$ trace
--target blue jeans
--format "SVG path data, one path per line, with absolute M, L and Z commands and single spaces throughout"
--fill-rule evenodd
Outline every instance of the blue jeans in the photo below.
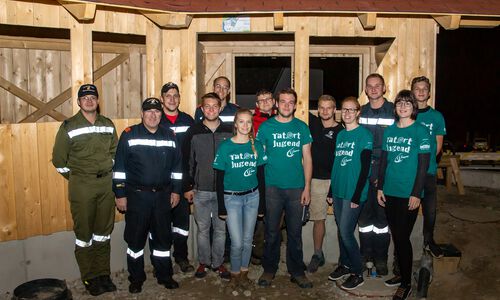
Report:
M 351 201 L 338 198 L 334 198 L 334 213 L 339 235 L 339 242 L 340 254 L 339 263 L 349 268 L 351 272 L 358 275 L 362 275 L 362 269 L 363 271 L 360 249 L 354 234 L 361 210 L 364 203 L 362 203 L 356 208 L 351 208 Z
M 267 185 L 266 190 L 265 238 L 264 254 L 262 260 L 262 264 L 265 272 L 275 274 L 278 268 L 280 257 L 281 234 L 280 229 L 280 223 L 283 210 L 284 212 L 287 231 L 287 235 L 286 262 L 288 271 L 292 277 L 304 276 L 304 268 L 302 244 L 302 207 L 300 199 L 303 189 L 282 189 Z
M 225 222 L 218 217 L 218 205 L 216 192 L 202 191 L 195 191 L 194 202 L 194 215 L 196 223 L 198 227 L 197 239 L 198 253 L 198 259 L 201 264 L 203 264 L 214 267 L 218 267 L 223 264 L 224 247 L 226 235 Z M 212 246 L 210 243 L 210 230 L 212 224 L 213 229 Z
M 231 241 L 230 259 L 231 265 L 231 272 L 236 273 L 240 272 L 241 268 L 248 269 L 250 259 L 252 251 L 252 247 L 253 235 L 258 212 L 259 202 L 259 192 L 257 190 L 249 194 L 240 196 L 234 195 L 224 195 L 224 201 L 227 212 L 227 219 L 226 221 Z

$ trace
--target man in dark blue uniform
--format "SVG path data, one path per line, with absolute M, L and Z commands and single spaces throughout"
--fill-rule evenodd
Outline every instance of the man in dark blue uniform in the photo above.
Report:
M 171 129 L 175 133 L 179 147 L 182 145 L 186 132 L 194 122 L 193 118 L 189 115 L 179 110 L 180 99 L 179 88 L 175 83 L 169 82 L 161 88 L 161 101 L 163 105 L 163 111 L 160 123 L 160 126 L 164 126 Z M 189 231 L 189 203 L 181 194 L 181 199 L 176 207 L 172 211 L 172 233 L 174 250 L 173 255 L 175 261 L 179 266 L 183 273 L 194 271 L 194 267 L 189 263 L 188 256 L 188 249 L 187 242 Z
M 113 170 L 113 190 L 116 196 L 116 207 L 125 214 L 126 223 L 124 237 L 128 245 L 127 254 L 127 263 L 130 283 L 129 288 L 129 293 L 139 293 L 146 278 L 144 270 L 144 247 L 149 233 L 151 256 L 151 261 L 154 268 L 158 283 L 169 289 L 174 289 L 179 287 L 178 283 L 172 278 L 172 265 L 170 256 L 171 240 L 171 209 L 179 203 L 182 186 L 182 177 L 181 154 L 174 134 L 171 130 L 159 126 L 162 112 L 162 106 L 160 100 L 156 98 L 147 98 L 142 105 L 142 123 L 126 128 L 120 137 Z
M 221 100 L 221 110 L 219 115 L 220 120 L 224 123 L 230 124 L 232 126 L 234 122 L 234 117 L 239 106 L 233 103 L 229 102 L 231 97 L 230 91 L 231 87 L 230 81 L 227 77 L 223 76 L 219 76 L 214 80 L 213 85 L 213 92 L 217 94 Z M 195 119 L 194 117 L 196 123 L 200 122 L 204 119 L 204 115 L 200 105 L 195 112 Z
M 389 243 L 390 245 L 390 234 L 384 208 L 379 205 L 376 199 L 377 187 L 377 183 L 382 147 L 383 134 L 386 127 L 391 126 L 394 122 L 394 106 L 392 102 L 387 101 L 384 97 L 386 91 L 385 80 L 380 74 L 374 73 L 367 76 L 365 90 L 369 103 L 362 105 L 359 123 L 369 130 L 373 135 L 373 147 L 371 165 L 371 174 L 369 180 L 368 198 L 358 220 L 359 228 L 360 251 L 364 261 L 373 261 L 378 274 L 383 276 L 388 274 L 387 262 Z

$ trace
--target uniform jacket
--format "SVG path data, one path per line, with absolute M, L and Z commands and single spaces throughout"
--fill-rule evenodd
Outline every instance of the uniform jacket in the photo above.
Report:
M 182 186 L 182 166 L 181 153 L 173 131 L 161 126 L 157 129 L 156 133 L 152 133 L 141 123 L 125 129 L 120 138 L 115 159 L 115 164 L 113 170 L 113 190 L 117 198 L 126 197 L 126 187 L 135 188 L 171 188 L 172 192 L 181 194 Z
M 98 114 L 95 123 L 91 124 L 80 111 L 72 117 L 64 121 L 61 125 L 56 136 L 52 157 L 52 163 L 56 167 L 57 171 L 67 179 L 73 174 L 86 175 L 103 175 L 110 172 L 113 166 L 113 160 L 116 150 L 118 140 L 115 127 L 111 120 L 103 116 Z
M 211 167 L 218 147 L 222 141 L 232 137 L 232 125 L 224 124 L 221 120 L 219 127 L 213 132 L 201 122 L 194 125 L 189 128 L 184 139 L 184 143 L 182 147 L 183 155 L 183 162 L 184 192 L 194 189 L 204 191 L 216 191 L 216 171 Z
M 163 112 L 160 123 L 161 126 L 164 126 L 172 130 L 175 134 L 179 145 L 182 146 L 184 138 L 189 127 L 194 124 L 193 118 L 189 115 L 183 112 L 179 111 L 177 118 L 174 125 L 166 116 Z
M 383 136 L 385 128 L 393 124 L 395 120 L 394 109 L 393 103 L 388 101 L 384 98 L 384 104 L 378 109 L 371 109 L 369 102 L 361 107 L 361 112 L 359 122 L 361 124 L 371 132 L 373 136 L 373 158 L 380 158 Z

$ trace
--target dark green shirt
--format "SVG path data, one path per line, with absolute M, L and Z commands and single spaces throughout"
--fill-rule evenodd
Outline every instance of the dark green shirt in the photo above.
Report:
M 384 194 L 396 197 L 405 198 L 409 198 L 411 194 L 417 173 L 418 159 L 418 154 L 423 153 L 430 153 L 431 148 L 430 141 L 430 137 L 427 128 L 415 121 L 412 125 L 404 128 L 399 128 L 396 123 L 386 129 L 384 135 L 382 149 L 388 152 L 387 161 L 387 165 L 383 190 Z
M 254 188 L 258 185 L 257 178 L 257 167 L 266 163 L 267 159 L 262 144 L 258 141 L 253 142 L 257 153 L 257 158 L 253 151 L 250 141 L 243 144 L 234 143 L 231 139 L 227 139 L 219 145 L 213 164 L 213 168 L 224 171 L 224 190 L 233 191 L 245 191 Z
M 293 118 L 290 122 L 284 123 L 279 122 L 274 118 L 272 118 L 262 124 L 259 128 L 257 138 L 264 145 L 268 160 L 265 170 L 265 174 L 266 186 L 274 186 L 283 189 L 297 189 L 304 188 L 305 184 L 304 172 L 302 162 L 302 146 L 312 143 L 312 138 L 307 124 L 297 118 Z
M 370 131 L 362 126 L 358 126 L 357 128 L 349 131 L 346 129 L 338 133 L 336 143 L 336 149 L 331 178 L 332 193 L 336 198 L 340 198 L 346 200 L 351 200 L 355 191 L 361 170 L 361 152 L 366 149 L 368 150 L 372 150 L 373 144 L 373 137 Z M 368 186 L 368 179 L 361 194 L 360 202 L 366 202 Z
M 416 121 L 423 125 L 428 129 L 430 136 L 431 152 L 429 166 L 427 173 L 430 174 L 436 174 L 437 166 L 436 154 L 437 148 L 436 135 L 446 135 L 446 131 L 445 122 L 443 117 L 441 113 L 437 111 L 430 107 L 426 108 L 422 110 L 419 110 Z

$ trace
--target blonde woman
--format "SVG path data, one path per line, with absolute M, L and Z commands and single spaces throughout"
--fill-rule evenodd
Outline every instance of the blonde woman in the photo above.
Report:
M 231 266 L 231 287 L 235 288 L 249 282 L 247 277 L 249 263 L 252 251 L 253 236 L 257 215 L 262 216 L 265 208 L 264 191 L 264 165 L 267 159 L 262 144 L 254 139 L 252 113 L 247 109 L 239 109 L 235 115 L 234 128 L 234 136 L 221 144 L 217 152 L 213 165 L 217 172 L 217 191 L 219 206 L 219 217 L 225 219 L 229 231 L 231 242 L 230 260 Z

